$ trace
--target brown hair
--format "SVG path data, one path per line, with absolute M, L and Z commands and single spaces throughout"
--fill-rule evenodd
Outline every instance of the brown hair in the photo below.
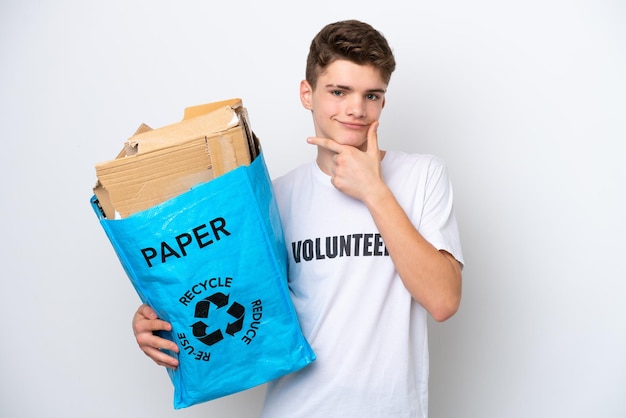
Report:
M 339 59 L 344 59 L 360 65 L 370 65 L 379 70 L 382 78 L 387 85 L 396 66 L 393 53 L 384 36 L 369 24 L 355 20 L 347 20 L 328 24 L 314 38 L 311 43 L 306 66 L 306 79 L 314 90 L 318 77 L 328 65 Z

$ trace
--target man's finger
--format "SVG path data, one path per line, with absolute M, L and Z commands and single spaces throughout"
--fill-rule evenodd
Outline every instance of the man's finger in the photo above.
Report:
M 138 308 L 137 312 L 139 315 L 144 317 L 148 319 L 157 319 L 157 315 L 155 311 L 148 305 L 147 304 L 143 304 Z
M 338 143 L 333 140 L 327 138 L 313 137 L 309 137 L 306 141 L 310 144 L 320 146 L 333 152 L 338 153 L 342 151 L 342 145 Z
M 379 121 L 373 121 L 370 125 L 367 136 L 368 141 L 367 142 L 367 153 L 373 153 L 378 154 L 379 150 L 377 140 L 377 130 L 379 125 Z

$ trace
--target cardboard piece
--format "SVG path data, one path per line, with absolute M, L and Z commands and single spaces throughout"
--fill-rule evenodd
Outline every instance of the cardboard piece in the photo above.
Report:
M 260 152 L 259 143 L 251 130 L 246 110 L 239 98 L 227 100 L 186 108 L 182 121 L 156 129 L 142 124 L 133 136 L 126 141 L 123 149 L 114 160 L 98 163 L 95 167 L 98 180 L 93 190 L 98 199 L 100 208 L 107 219 L 123 218 L 156 205 L 185 192 L 197 184 L 209 181 L 241 165 L 249 165 Z

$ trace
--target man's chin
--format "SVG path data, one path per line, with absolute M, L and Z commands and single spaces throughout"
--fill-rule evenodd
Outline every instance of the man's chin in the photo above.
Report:
M 363 151 L 366 149 L 366 141 L 360 140 L 358 140 L 353 141 L 349 141 L 345 143 L 345 145 L 352 146 L 359 149 Z
M 360 148 L 365 147 L 366 141 L 367 143 L 367 139 L 368 138 L 359 136 L 351 135 L 353 136 L 347 135 L 345 135 L 337 139 L 335 139 L 336 142 L 343 145 L 354 146 L 352 147 Z

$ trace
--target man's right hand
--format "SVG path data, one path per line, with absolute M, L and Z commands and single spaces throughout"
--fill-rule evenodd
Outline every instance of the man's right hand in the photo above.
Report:
M 167 350 L 178 353 L 179 351 L 177 344 L 167 339 L 155 335 L 154 331 L 171 331 L 172 327 L 168 322 L 159 319 L 155 311 L 148 305 L 142 304 L 133 316 L 132 325 L 133 331 L 137 342 L 141 350 L 158 365 L 164 366 L 173 369 L 178 368 L 178 360 L 160 350 Z

